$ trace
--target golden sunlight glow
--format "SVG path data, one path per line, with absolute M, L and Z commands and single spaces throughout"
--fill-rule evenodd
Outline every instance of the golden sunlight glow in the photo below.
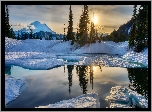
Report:
M 96 71 L 96 66 L 93 66 L 93 71 Z
M 97 24 L 98 20 L 97 16 L 94 16 L 93 20 L 94 24 Z

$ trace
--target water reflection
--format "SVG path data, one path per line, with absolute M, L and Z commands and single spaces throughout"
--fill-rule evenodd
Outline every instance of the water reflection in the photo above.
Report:
M 21 79 L 23 78 L 26 82 L 27 86 L 25 90 L 23 91 L 22 92 L 18 98 L 7 106 L 7 108 L 33 108 L 39 106 L 51 104 L 64 100 L 67 100 L 78 96 L 86 93 L 95 92 L 99 94 L 100 102 L 102 102 L 100 106 L 103 108 L 107 107 L 109 104 L 105 101 L 105 97 L 110 94 L 109 93 L 111 87 L 116 86 L 127 86 L 133 82 L 129 80 L 136 80 L 133 78 L 135 74 L 140 74 L 138 73 L 134 73 L 136 68 L 132 68 L 135 70 L 128 69 L 128 71 L 127 72 L 127 68 L 113 67 L 89 66 L 87 66 L 67 65 L 56 68 L 55 68 L 48 70 L 30 70 L 22 68 L 23 67 L 13 66 L 11 69 L 11 73 L 12 77 L 18 78 Z M 128 79 L 128 72 L 130 73 L 129 76 L 132 79 Z M 10 67 L 8 70 L 6 65 L 6 70 L 10 71 Z M 134 75 L 132 77 L 132 73 L 133 71 Z M 142 78 L 140 79 L 144 79 L 146 77 Z M 145 75 L 147 78 L 149 77 Z
M 135 91 L 140 94 L 144 96 L 145 96 L 146 99 L 148 99 L 148 69 L 146 68 L 139 68 L 133 69 L 135 68 L 127 68 L 128 72 L 128 77 L 130 81 L 129 88 L 134 91 Z
M 93 89 L 93 77 L 94 79 L 93 74 L 95 70 L 96 72 L 97 67 L 96 69 L 96 66 L 91 66 L 78 65 L 76 66 L 75 67 L 77 76 L 78 74 L 79 80 L 79 84 L 82 90 L 83 94 L 86 94 L 87 93 L 87 89 L 88 81 L 89 81 L 88 76 L 90 76 L 90 83 L 92 86 L 92 91 Z M 72 85 L 72 70 L 74 69 L 74 65 L 67 65 L 68 74 L 69 86 L 69 93 L 70 95 L 71 89 L 70 89 Z M 65 71 L 65 66 L 64 68 L 64 73 Z M 101 66 L 100 69 L 102 72 Z
M 69 95 L 71 91 L 70 87 L 71 89 L 72 83 L 72 74 L 73 76 L 72 71 L 74 69 L 74 65 L 67 65 L 68 73 L 69 86 Z M 65 66 L 64 68 L 64 73 L 65 71 Z
M 86 95 L 87 91 L 88 77 L 87 78 L 88 72 L 87 74 L 88 68 L 88 66 L 84 66 L 78 65 L 80 66 L 76 66 L 76 72 L 79 77 L 79 84 L 83 92 L 84 95 L 85 93 Z
M 11 75 L 11 67 L 13 67 L 8 65 L 6 66 L 5 67 L 5 74 L 10 75 Z

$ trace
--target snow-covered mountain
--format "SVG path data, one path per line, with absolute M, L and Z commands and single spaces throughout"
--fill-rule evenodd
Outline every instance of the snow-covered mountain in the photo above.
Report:
M 22 28 L 21 30 L 15 31 L 16 36 L 19 32 L 19 35 L 22 35 L 20 34 L 24 32 L 28 32 L 29 34 L 30 30 L 29 32 L 29 27 L 31 27 L 32 30 L 33 28 L 33 33 L 40 32 L 40 31 L 45 32 L 50 32 L 52 34 L 56 34 L 56 32 L 55 32 L 48 27 L 45 23 L 43 24 L 38 21 L 34 21 L 36 22 L 33 22 L 27 26 L 28 28 Z
M 34 28 L 33 31 L 34 32 L 38 32 L 42 31 L 47 32 L 51 32 L 53 34 L 57 34 L 49 28 L 45 23 L 43 24 L 42 24 L 38 21 L 34 21 L 36 22 L 33 22 L 29 25 L 34 25 L 35 30 Z

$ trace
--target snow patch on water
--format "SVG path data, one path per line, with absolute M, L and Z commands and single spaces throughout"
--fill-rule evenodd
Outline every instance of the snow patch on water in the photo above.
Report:
M 128 87 L 114 86 L 116 87 L 112 87 L 110 92 L 110 96 L 107 96 L 105 100 L 109 102 L 110 103 L 110 107 L 108 108 L 135 108 L 135 106 L 137 106 L 141 108 L 148 108 L 148 100 L 146 100 L 144 96 L 141 95 L 136 92 L 131 90 L 132 89 L 126 88 Z
M 20 94 L 20 88 L 23 86 L 24 82 L 22 80 L 13 78 L 13 77 L 6 75 L 5 76 L 5 105 L 6 105 L 13 100 L 15 100 Z
M 97 93 L 87 93 L 89 94 L 84 94 L 75 98 L 69 99 L 70 100 L 65 100 L 58 102 L 54 104 L 50 104 L 46 106 L 42 106 L 36 107 L 34 108 L 100 108 L 100 106 L 99 97 Z

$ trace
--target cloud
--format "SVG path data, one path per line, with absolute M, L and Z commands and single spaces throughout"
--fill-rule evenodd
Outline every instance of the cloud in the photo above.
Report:
M 63 32 L 63 28 L 65 23 L 67 27 L 68 26 L 69 16 L 69 7 L 70 5 L 9 5 L 10 23 L 11 24 L 16 24 L 16 26 L 21 27 L 25 27 L 29 24 L 37 20 L 38 21 L 42 22 L 40 23 L 45 23 L 53 30 L 57 32 Z M 118 26 L 117 28 L 121 25 L 127 22 L 131 18 L 133 11 L 133 6 L 123 5 L 122 6 L 118 5 L 88 5 L 89 9 L 90 18 L 92 17 L 92 13 L 94 13 L 97 15 L 98 19 L 98 25 L 105 25 L 104 30 L 108 31 L 109 29 L 109 32 L 113 30 L 114 27 L 115 29 L 117 25 Z M 76 28 L 77 28 L 77 23 L 79 23 L 80 17 L 80 16 L 82 13 L 82 11 L 83 5 L 71 5 L 73 15 L 73 27 Z
M 18 23 L 16 24 L 11 25 L 14 26 L 18 26 L 27 27 L 27 24 L 22 23 Z

